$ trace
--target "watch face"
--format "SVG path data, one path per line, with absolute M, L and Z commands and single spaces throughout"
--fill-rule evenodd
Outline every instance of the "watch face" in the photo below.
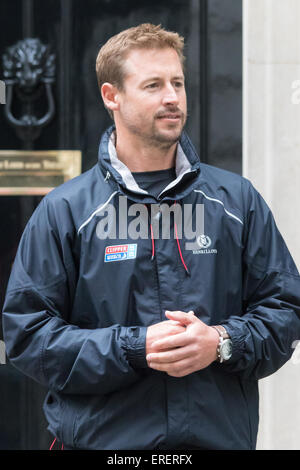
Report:
M 224 340 L 221 346 L 220 351 L 221 357 L 222 357 L 224 361 L 229 360 L 232 355 L 232 341 L 229 339 L 225 339 L 227 340 Z

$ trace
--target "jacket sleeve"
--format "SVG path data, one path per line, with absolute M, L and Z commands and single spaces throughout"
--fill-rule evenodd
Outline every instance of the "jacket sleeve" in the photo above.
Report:
M 285 243 L 275 223 L 272 213 L 261 196 L 248 181 L 244 180 L 247 186 L 245 205 L 244 247 L 243 252 L 243 311 L 222 322 L 233 340 L 233 354 L 230 360 L 224 366 L 228 371 L 239 372 L 247 378 L 259 379 L 267 376 L 278 370 L 291 356 L 293 352 L 293 342 L 300 339 L 300 278 L 296 267 Z
M 55 391 L 72 394 L 106 394 L 126 387 L 141 378 L 142 368 L 146 367 L 145 350 L 146 327 L 127 327 L 116 324 L 106 328 L 84 329 L 69 323 L 68 319 L 72 308 L 78 270 L 74 257 L 70 217 L 60 218 L 60 230 L 55 222 L 55 211 L 45 197 L 35 211 L 24 230 L 13 265 L 8 285 L 2 314 L 4 338 L 8 357 L 11 363 L 22 372 L 43 385 Z M 60 234 L 65 232 L 64 241 Z

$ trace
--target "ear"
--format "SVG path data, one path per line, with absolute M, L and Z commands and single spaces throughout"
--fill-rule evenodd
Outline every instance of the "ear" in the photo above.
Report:
M 113 112 L 113 111 L 117 111 L 119 108 L 119 103 L 118 98 L 119 90 L 113 85 L 110 83 L 106 82 L 102 85 L 101 89 L 101 93 L 104 104 L 107 108 Z

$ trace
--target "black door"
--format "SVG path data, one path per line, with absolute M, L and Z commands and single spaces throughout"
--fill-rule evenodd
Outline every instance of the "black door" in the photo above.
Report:
M 82 150 L 82 171 L 86 171 L 96 163 L 98 144 L 101 133 L 112 122 L 102 105 L 95 74 L 95 61 L 99 48 L 112 35 L 128 27 L 145 22 L 160 24 L 168 29 L 177 31 L 186 38 L 186 74 L 189 114 L 187 129 L 203 161 L 241 174 L 242 154 L 242 2 L 237 0 L 48 0 L 44 3 L 38 0 L 0 0 L 0 57 L 8 47 L 25 38 L 39 38 L 43 44 L 49 45 L 56 57 L 55 81 L 53 86 L 55 103 L 55 116 L 42 130 L 40 136 L 29 142 L 19 137 L 14 127 L 5 118 L 4 105 L 0 103 L 0 150 L 15 149 L 49 150 L 66 149 Z M 0 365 L 0 388 L 1 392 L 0 409 L 0 449 L 48 449 L 52 441 L 41 409 L 46 390 L 15 369 L 7 362 Z M 10 271 L 21 234 L 29 218 L 43 196 L 0 196 L 0 307 L 2 308 L 5 291 Z M 41 100 L 39 112 L 43 114 L 45 105 Z M 0 76 L 3 80 L 4 69 L 1 64 Z

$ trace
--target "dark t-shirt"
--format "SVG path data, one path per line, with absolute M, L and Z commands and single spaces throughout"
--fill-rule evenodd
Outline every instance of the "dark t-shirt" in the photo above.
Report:
M 155 171 L 139 172 L 133 172 L 132 174 L 135 180 L 140 187 L 145 190 L 150 194 L 156 197 L 176 178 L 176 172 L 174 167 L 169 169 Z

